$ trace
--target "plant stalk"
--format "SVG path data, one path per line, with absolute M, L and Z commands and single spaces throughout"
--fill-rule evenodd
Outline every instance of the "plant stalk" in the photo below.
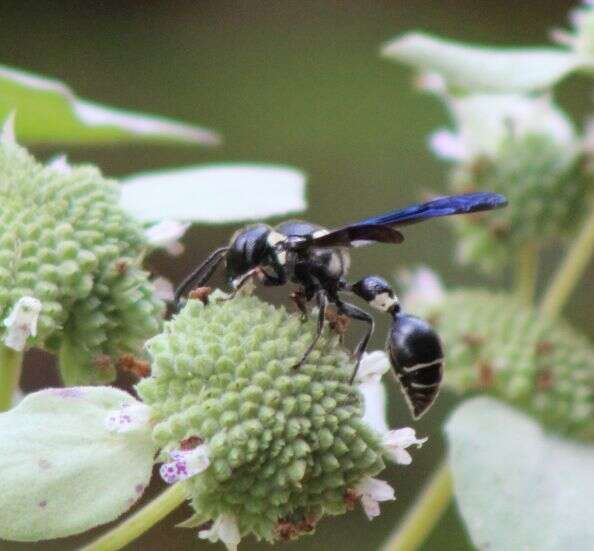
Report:
M 445 460 L 432 477 L 415 504 L 396 531 L 390 537 L 381 551 L 415 551 L 420 547 L 445 512 L 451 500 L 453 493 L 453 487 L 451 471 Z
M 576 239 L 571 246 L 556 273 L 544 296 L 540 308 L 542 314 L 552 319 L 558 316 L 585 270 L 594 251 L 594 203 L 593 201 L 589 214 Z
M 527 304 L 533 304 L 536 287 L 538 263 L 538 248 L 536 243 L 532 242 L 527 242 L 519 250 L 517 262 L 517 270 L 516 291 L 521 300 Z
M 188 497 L 183 483 L 177 483 L 167 489 L 137 512 L 108 532 L 91 543 L 83 547 L 78 551 L 115 551 L 121 549 L 129 543 L 133 541 L 165 517 L 183 503 Z
M 14 350 L 0 344 L 0 412 L 5 411 L 11 408 L 15 390 L 17 389 L 20 377 L 23 353 Z

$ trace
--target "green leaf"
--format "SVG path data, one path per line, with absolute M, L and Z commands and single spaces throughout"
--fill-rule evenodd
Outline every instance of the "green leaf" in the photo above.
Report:
M 578 55 L 558 48 L 500 48 L 473 46 L 433 37 L 423 33 L 409 33 L 388 43 L 381 51 L 384 56 L 403 62 L 425 72 L 437 73 L 442 76 L 450 87 L 463 91 L 484 92 L 524 92 L 547 89 L 581 66 L 585 63 Z
M 107 107 L 99 104 L 77 98 L 72 91 L 62 82 L 4 66 L 0 66 L 0 120 L 4 119 L 13 111 L 17 111 L 16 130 L 18 139 L 26 142 L 76 144 L 102 144 L 133 141 L 178 142 L 212 145 L 219 142 L 219 137 L 211 131 L 165 118 L 140 114 L 129 111 Z
M 151 429 L 148 423 L 130 432 L 110 432 L 106 426 L 107 415 L 125 404 L 131 406 L 141 404 L 126 392 L 107 387 L 74 387 L 62 389 L 48 389 L 28 395 L 16 408 L 0 415 L 0 539 L 19 541 L 33 541 L 62 537 L 82 532 L 117 518 L 138 500 L 149 482 L 156 449 L 151 439 Z
M 543 551 L 556 551 L 567 549 L 574 551 L 591 550 L 594 539 L 594 531 L 592 499 L 594 495 L 594 447 L 558 438 L 544 432 L 533 419 L 491 398 L 479 397 L 463 403 L 452 415 L 445 428 L 450 447 L 449 459 L 453 474 L 456 499 L 462 516 L 476 548 L 497 551 L 528 549 Z
M 284 166 L 237 164 L 221 164 L 145 173 L 131 176 L 122 181 L 121 205 L 138 219 L 147 222 L 169 219 L 188 222 L 223 223 L 260 219 L 304 210 L 306 206 L 304 195 L 305 177 L 300 171 Z

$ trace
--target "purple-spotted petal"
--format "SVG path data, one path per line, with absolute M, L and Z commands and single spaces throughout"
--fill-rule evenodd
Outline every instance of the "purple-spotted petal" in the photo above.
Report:
M 160 475 L 166 483 L 171 484 L 187 479 L 200 473 L 207 469 L 210 463 L 209 454 L 209 449 L 206 444 L 202 444 L 191 450 L 174 450 L 168 453 L 172 461 L 163 464 L 160 469 Z
M 128 403 L 122 404 L 119 409 L 110 412 L 105 420 L 105 426 L 109 432 L 124 433 L 146 428 L 150 425 L 150 417 L 151 411 L 149 407 L 139 402 L 134 404 Z

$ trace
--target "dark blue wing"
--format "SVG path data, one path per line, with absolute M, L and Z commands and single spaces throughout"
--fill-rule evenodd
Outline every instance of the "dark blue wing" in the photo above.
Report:
M 420 222 L 432 218 L 490 210 L 503 207 L 507 204 L 506 198 L 499 194 L 486 192 L 478 192 L 460 195 L 443 197 L 424 203 L 414 205 L 362 220 L 330 231 L 316 237 L 305 238 L 301 241 L 293 241 L 289 247 L 294 250 L 304 250 L 312 247 L 319 248 L 342 246 L 361 246 L 376 242 L 393 243 L 399 243 L 404 239 L 401 233 L 391 227 Z
M 351 225 L 353 226 L 368 225 L 376 225 L 395 226 L 415 223 L 432 218 L 490 210 L 503 207 L 507 204 L 506 198 L 499 194 L 487 192 L 478 192 L 460 195 L 441 197 L 428 202 L 414 205 L 362 220 Z

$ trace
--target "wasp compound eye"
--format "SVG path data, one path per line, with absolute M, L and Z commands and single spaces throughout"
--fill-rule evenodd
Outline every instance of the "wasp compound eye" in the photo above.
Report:
M 405 314 L 396 314 L 394 318 L 389 337 L 388 346 L 390 360 L 410 410 L 415 419 L 420 418 L 429 408 L 435 400 L 439 391 L 443 373 L 443 351 L 441 341 L 434 329 L 425 321 L 417 317 Z

